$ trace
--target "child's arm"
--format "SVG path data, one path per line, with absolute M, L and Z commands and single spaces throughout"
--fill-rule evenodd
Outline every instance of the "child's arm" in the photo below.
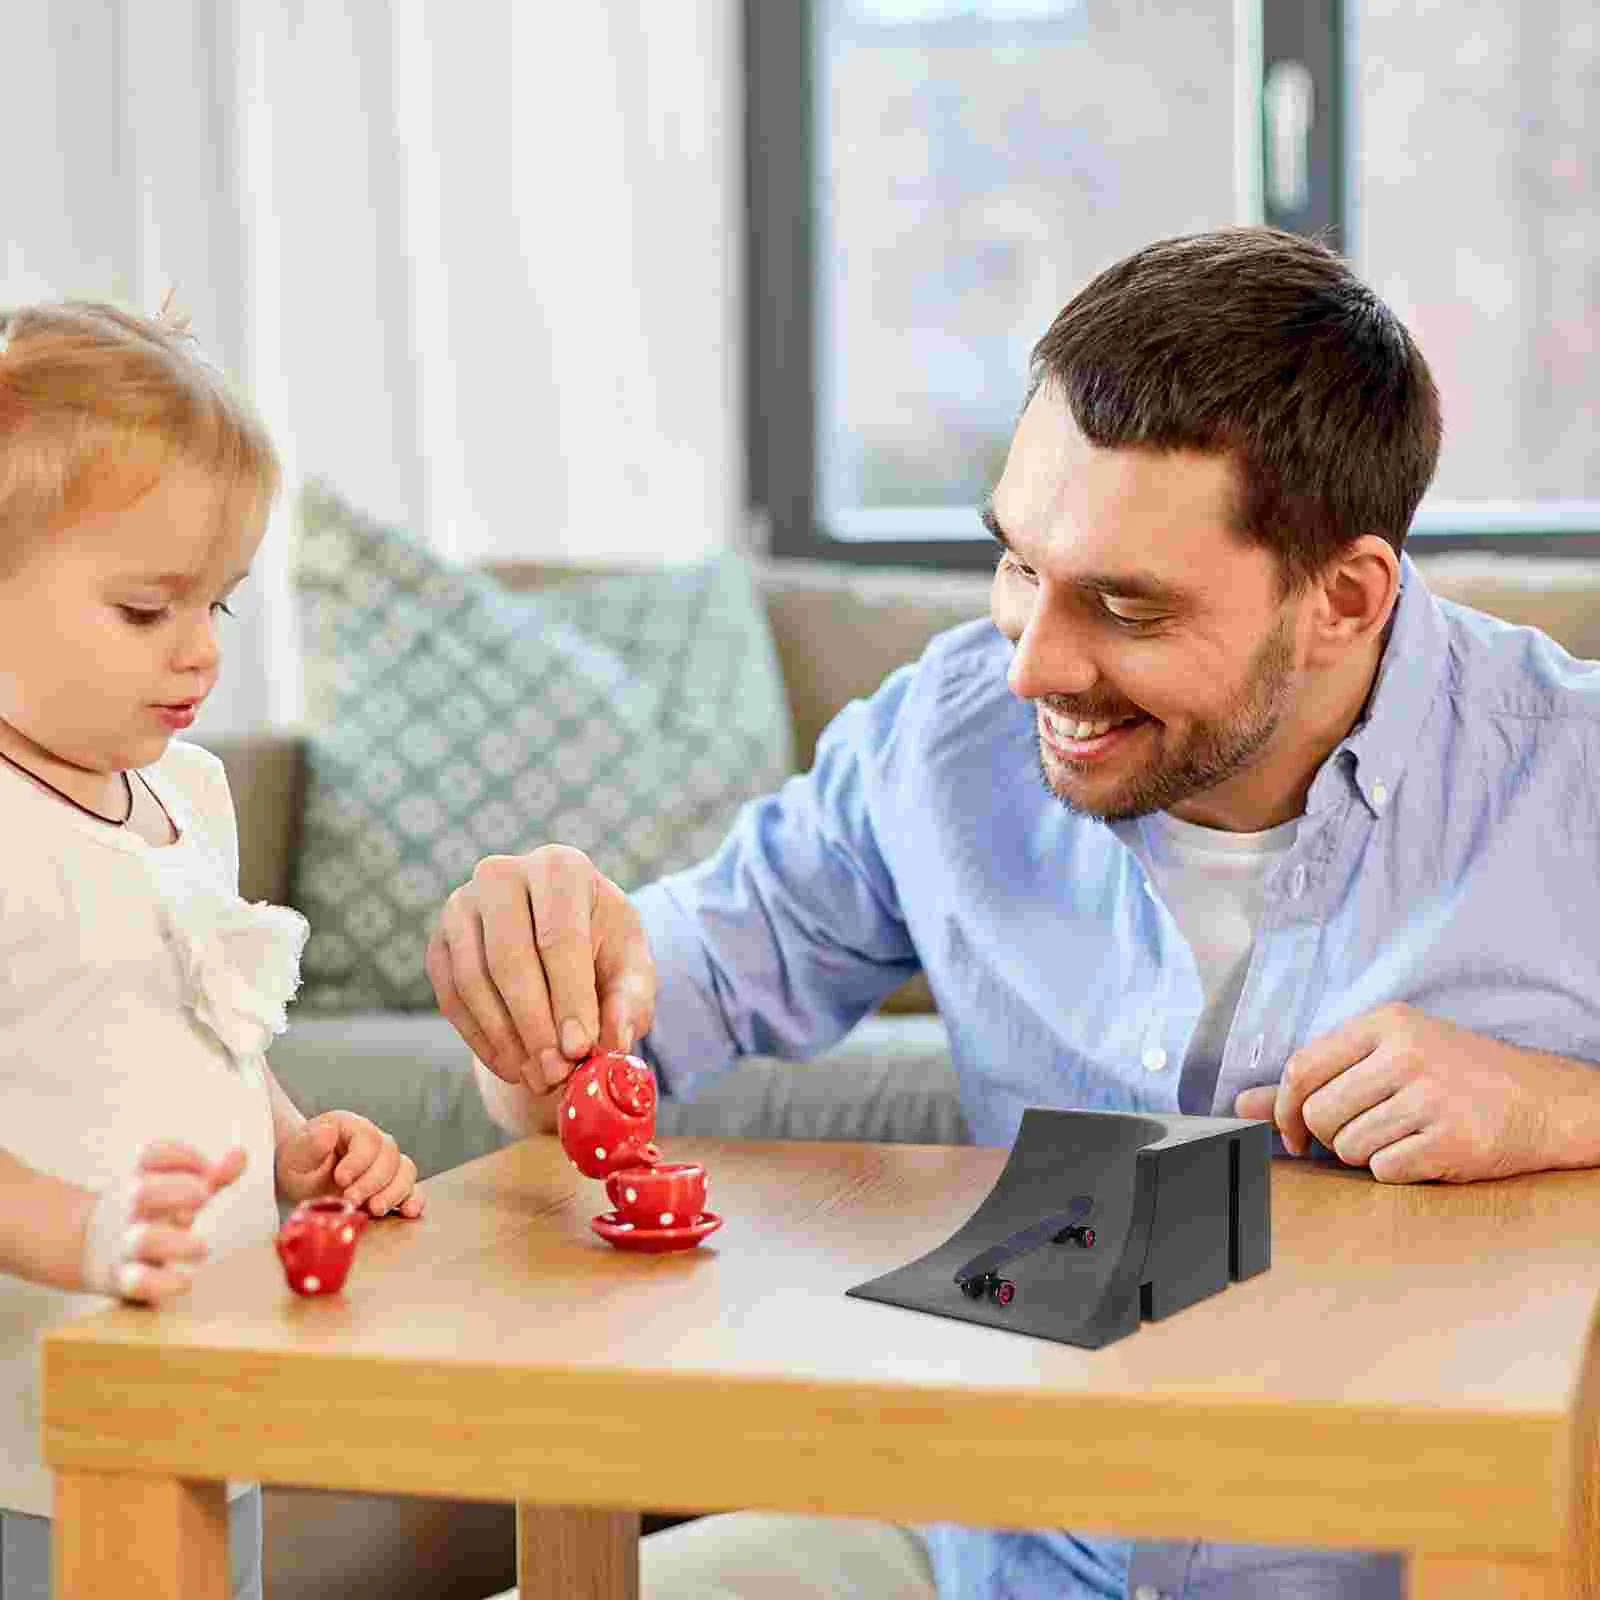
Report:
M 193 1219 L 216 1191 L 234 1182 L 245 1166 L 245 1152 L 237 1147 L 212 1164 L 187 1145 L 158 1141 L 143 1148 L 130 1176 L 97 1192 L 32 1169 L 11 1153 L 0 1149 L 0 1272 L 70 1292 L 92 1292 L 156 1304 L 187 1291 L 193 1267 L 208 1254 L 206 1242 L 191 1230 Z
M 342 1196 L 358 1206 L 366 1205 L 375 1217 L 393 1212 L 411 1219 L 421 1216 L 425 1201 L 417 1185 L 417 1169 L 414 1161 L 400 1153 L 393 1139 L 365 1118 L 347 1111 L 331 1110 L 309 1120 L 296 1108 L 269 1069 L 264 1067 L 272 1109 L 275 1149 L 275 1190 L 278 1201 L 293 1204 L 312 1198 Z
M 97 1200 L 96 1192 L 34 1170 L 7 1151 L 0 1149 L 0 1272 L 69 1292 L 84 1292 L 82 1261 L 87 1226 Z
M 272 1118 L 274 1146 L 278 1146 L 304 1128 L 307 1119 L 295 1106 L 263 1059 L 263 1067 L 268 1087 Z

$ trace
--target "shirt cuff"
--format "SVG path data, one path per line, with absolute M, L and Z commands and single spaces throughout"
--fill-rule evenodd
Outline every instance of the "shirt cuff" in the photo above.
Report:
M 534 1125 L 534 1097 L 532 1091 L 523 1086 L 508 1083 L 491 1072 L 473 1053 L 471 1058 L 481 1098 L 490 1117 L 503 1132 L 521 1137 L 532 1132 Z
M 737 1060 L 737 1047 L 715 998 L 710 970 L 696 925 L 663 881 L 639 889 L 630 897 L 641 918 L 659 979 L 653 1026 L 632 1048 L 653 1068 L 663 1098 L 691 1101 L 700 1086 L 726 1071 Z

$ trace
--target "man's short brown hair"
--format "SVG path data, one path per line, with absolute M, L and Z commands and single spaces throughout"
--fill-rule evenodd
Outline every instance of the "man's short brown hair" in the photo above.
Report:
M 1243 539 L 1277 553 L 1284 594 L 1301 592 L 1355 537 L 1380 534 L 1399 554 L 1418 503 L 1435 473 L 1442 432 L 1438 395 L 1426 362 L 1399 319 L 1330 249 L 1310 239 L 1268 228 L 1232 228 L 1156 242 L 1100 273 L 1060 312 L 1032 352 L 1029 398 L 1047 381 L 1059 388 L 1084 436 L 1097 446 L 1229 452 L 1239 467 L 1243 495 L 1236 522 Z

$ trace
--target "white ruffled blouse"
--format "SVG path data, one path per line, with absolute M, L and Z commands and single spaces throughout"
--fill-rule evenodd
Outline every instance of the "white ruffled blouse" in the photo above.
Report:
M 167 933 L 180 958 L 187 1004 L 199 1022 L 211 1030 L 241 1066 L 264 1055 L 273 1037 L 287 1030 L 287 1006 L 300 986 L 299 964 L 310 929 L 305 917 L 291 908 L 265 902 L 249 903 L 240 898 L 194 896 L 180 909 L 167 905 Z

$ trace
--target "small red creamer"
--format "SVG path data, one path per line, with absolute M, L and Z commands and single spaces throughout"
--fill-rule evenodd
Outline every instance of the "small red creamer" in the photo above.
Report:
M 342 1289 L 368 1218 L 362 1210 L 337 1196 L 305 1201 L 295 1207 L 276 1235 L 275 1244 L 289 1287 L 299 1294 L 309 1296 L 335 1293 Z

